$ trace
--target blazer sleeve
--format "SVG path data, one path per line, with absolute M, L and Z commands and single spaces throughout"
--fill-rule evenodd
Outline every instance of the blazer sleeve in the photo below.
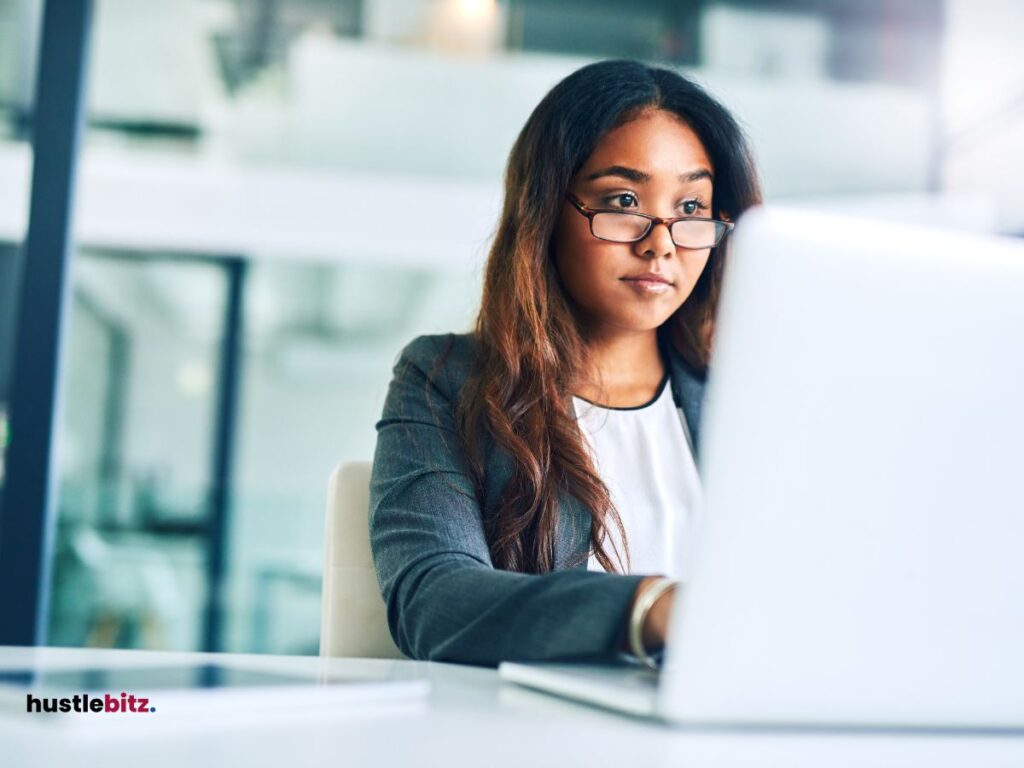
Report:
M 400 650 L 412 658 L 494 666 L 503 660 L 614 659 L 624 636 L 629 604 L 642 577 L 574 569 L 527 575 L 493 568 L 484 532 L 482 518 L 455 429 L 454 396 L 446 370 L 431 371 L 443 345 L 438 337 L 420 336 L 401 352 L 380 418 L 370 488 L 370 540 L 379 583 L 386 605 L 390 632 Z

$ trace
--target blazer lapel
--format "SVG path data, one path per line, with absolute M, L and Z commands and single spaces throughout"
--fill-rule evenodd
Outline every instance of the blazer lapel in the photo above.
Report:
M 671 384 L 676 405 L 682 408 L 693 443 L 694 458 L 699 468 L 700 446 L 700 433 L 703 401 L 705 392 L 705 380 L 698 377 L 678 354 L 674 353 L 669 355 L 669 364 L 671 368 Z

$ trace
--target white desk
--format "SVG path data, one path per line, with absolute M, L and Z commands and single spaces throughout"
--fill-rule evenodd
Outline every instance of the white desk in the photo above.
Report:
M 505 766 L 674 766 L 786 766 L 908 766 L 934 768 L 941 766 L 1024 766 L 1024 738 L 983 736 L 734 732 L 686 730 L 617 715 L 501 683 L 493 670 L 434 663 L 251 655 L 10 647 L 0 648 L 0 668 L 9 669 L 43 663 L 51 666 L 178 664 L 215 659 L 273 670 L 359 672 L 388 670 L 398 664 L 431 680 L 432 694 L 424 702 L 356 711 L 346 709 L 267 718 L 166 725 L 155 718 L 124 719 L 117 727 L 64 729 L 23 717 L 0 715 L 0 764 L 6 768 L 26 766 L 182 766 L 189 768 L 262 765 L 295 768 L 304 765 L 353 766 L 472 766 L 478 768 Z

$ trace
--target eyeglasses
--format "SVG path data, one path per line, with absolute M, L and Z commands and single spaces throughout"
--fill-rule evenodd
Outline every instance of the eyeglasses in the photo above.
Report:
M 656 224 L 664 224 L 669 227 L 671 237 L 675 245 L 680 248 L 697 250 L 716 247 L 734 227 L 733 223 L 710 218 L 688 217 L 662 218 L 637 212 L 592 209 L 570 192 L 566 196 L 580 214 L 589 219 L 591 235 L 601 240 L 623 243 L 633 243 L 644 239 Z

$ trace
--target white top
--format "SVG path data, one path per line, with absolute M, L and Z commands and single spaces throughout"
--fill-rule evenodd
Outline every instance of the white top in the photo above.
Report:
M 692 558 L 691 548 L 703 502 L 701 485 L 694 458 L 690 436 L 682 410 L 675 405 L 667 374 L 653 399 L 645 405 L 629 408 L 609 408 L 572 396 L 578 423 L 598 472 L 608 488 L 626 531 L 630 558 L 630 572 L 636 574 L 660 574 L 684 580 L 688 577 Z M 625 557 L 617 527 L 609 526 L 605 548 L 614 563 L 619 550 L 625 568 Z M 588 570 L 604 570 L 592 554 L 588 562 Z

